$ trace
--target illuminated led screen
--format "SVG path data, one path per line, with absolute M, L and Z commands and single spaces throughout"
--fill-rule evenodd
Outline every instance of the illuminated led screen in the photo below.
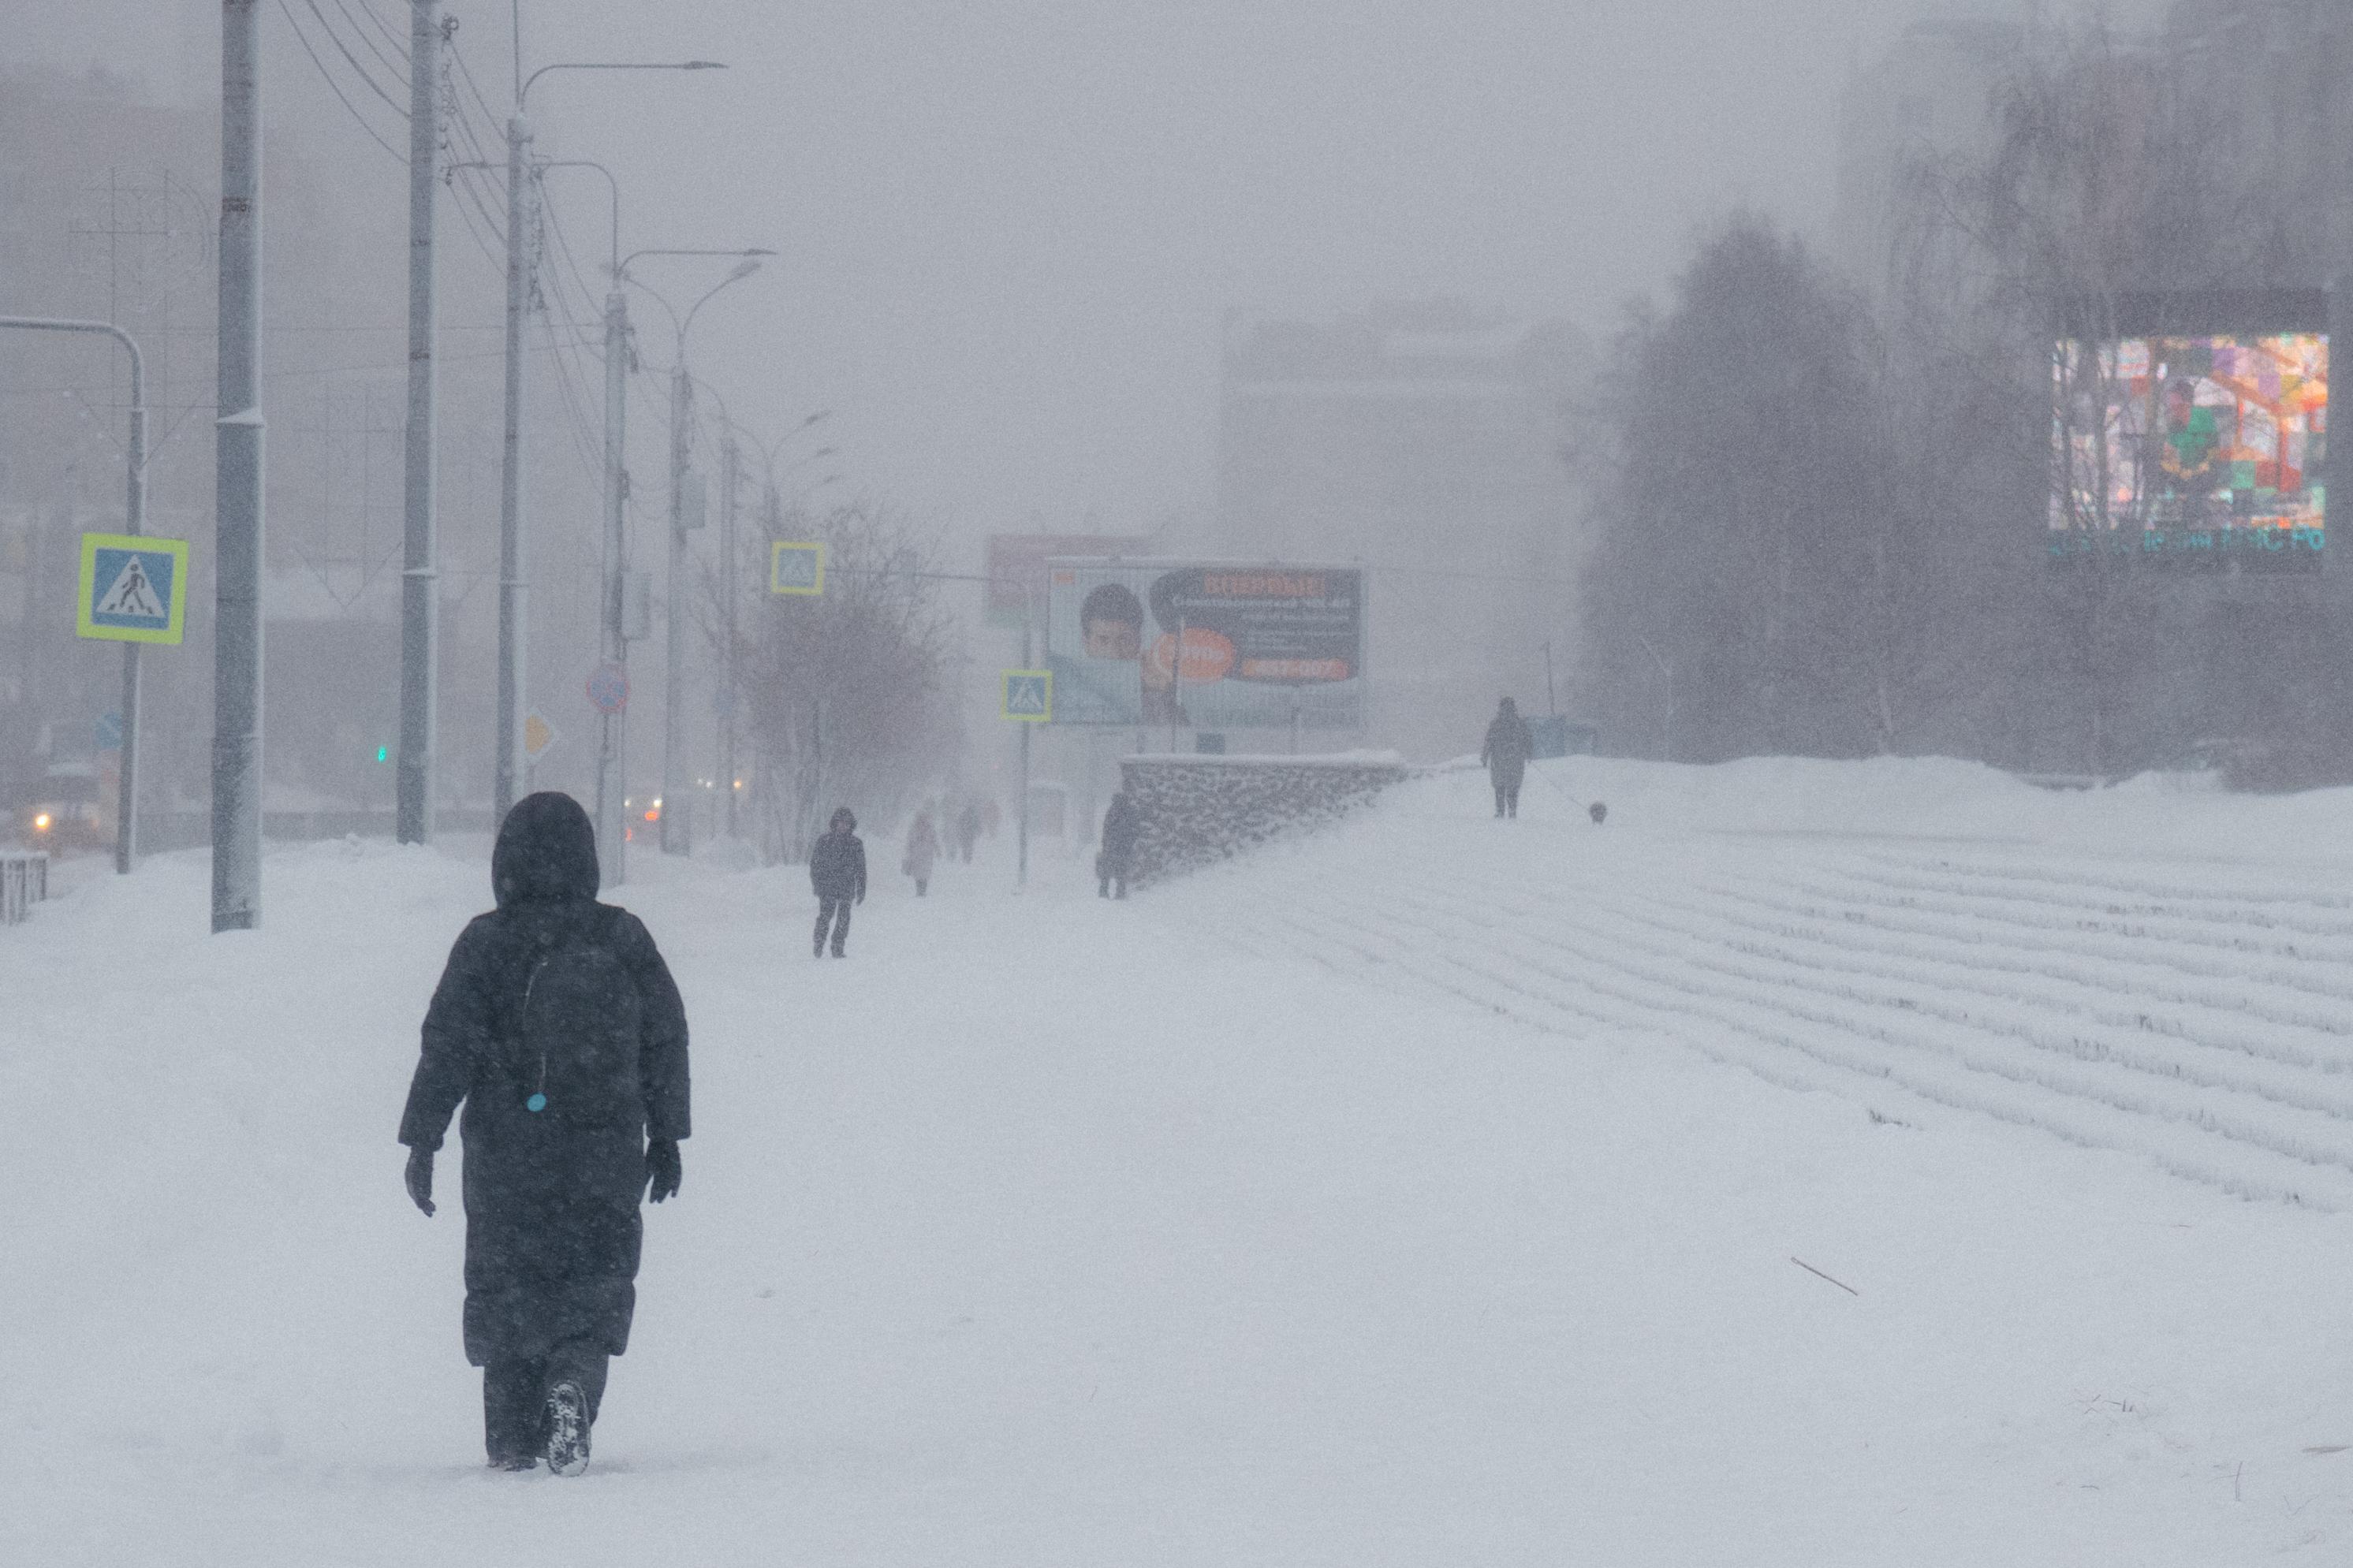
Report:
M 2063 339 L 2054 353 L 2054 469 L 2049 552 L 2058 559 L 2127 555 L 2168 565 L 2235 564 L 2253 570 L 2316 571 L 2326 540 L 2324 459 L 2327 409 L 2327 337 L 2320 331 L 2261 334 L 2127 337 L 2107 342 Z

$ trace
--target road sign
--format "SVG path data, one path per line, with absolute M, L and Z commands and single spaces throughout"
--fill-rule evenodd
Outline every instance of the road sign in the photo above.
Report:
M 534 711 L 526 714 L 523 731 L 524 748 L 528 758 L 535 762 L 559 739 L 559 734 L 551 723 L 540 713 Z
M 108 710 L 96 721 L 94 731 L 95 748 L 100 752 L 120 750 L 122 742 L 122 723 L 119 711 Z
M 1028 722 L 1048 722 L 1051 721 L 1052 700 L 1052 674 L 1050 670 L 1007 670 L 1003 672 L 1002 715 L 1006 719 Z
M 779 542 L 772 546 L 770 590 L 773 595 L 819 595 L 823 593 L 825 546 L 822 542 Z
M 607 663 L 596 668 L 586 683 L 586 694 L 593 706 L 605 714 L 619 714 L 627 709 L 629 696 L 629 683 L 626 668 L 618 664 Z
M 78 636 L 86 638 L 178 645 L 183 639 L 187 579 L 188 543 L 185 541 L 86 532 L 82 537 L 77 616 Z

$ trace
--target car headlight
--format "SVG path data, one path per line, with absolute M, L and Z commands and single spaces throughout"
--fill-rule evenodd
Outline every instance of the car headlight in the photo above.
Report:
M 35 831 L 46 833 L 50 829 L 53 821 L 49 813 L 44 812 L 36 815 L 33 820 Z

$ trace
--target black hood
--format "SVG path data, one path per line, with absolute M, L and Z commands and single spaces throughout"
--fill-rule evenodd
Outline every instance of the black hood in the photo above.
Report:
M 596 899 L 599 878 L 594 828 L 582 805 L 561 792 L 540 792 L 525 797 L 510 810 L 499 831 L 493 853 L 492 872 L 496 903 L 502 909 L 518 903 Z

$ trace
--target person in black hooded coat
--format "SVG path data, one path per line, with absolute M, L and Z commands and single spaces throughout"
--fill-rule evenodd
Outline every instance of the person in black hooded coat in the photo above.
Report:
M 400 1127 L 412 1199 L 430 1215 L 433 1157 L 460 1101 L 466 1225 L 464 1342 L 469 1363 L 483 1367 L 486 1446 L 493 1466 L 528 1469 L 543 1454 L 565 1474 L 583 1467 L 609 1358 L 628 1348 L 642 1236 L 640 1194 L 659 1203 L 680 1190 L 680 1142 L 690 1134 L 688 1034 L 681 998 L 650 935 L 634 914 L 599 901 L 595 833 L 581 805 L 564 794 L 538 793 L 516 804 L 501 826 L 491 862 L 497 910 L 473 919 L 457 940 L 423 1024 L 422 1048 Z
M 1481 754 L 1481 763 L 1490 769 L 1495 801 L 1496 817 L 1515 816 L 1526 763 L 1534 754 L 1534 740 L 1530 727 L 1517 711 L 1513 698 L 1501 698 L 1498 710 L 1488 729 Z

